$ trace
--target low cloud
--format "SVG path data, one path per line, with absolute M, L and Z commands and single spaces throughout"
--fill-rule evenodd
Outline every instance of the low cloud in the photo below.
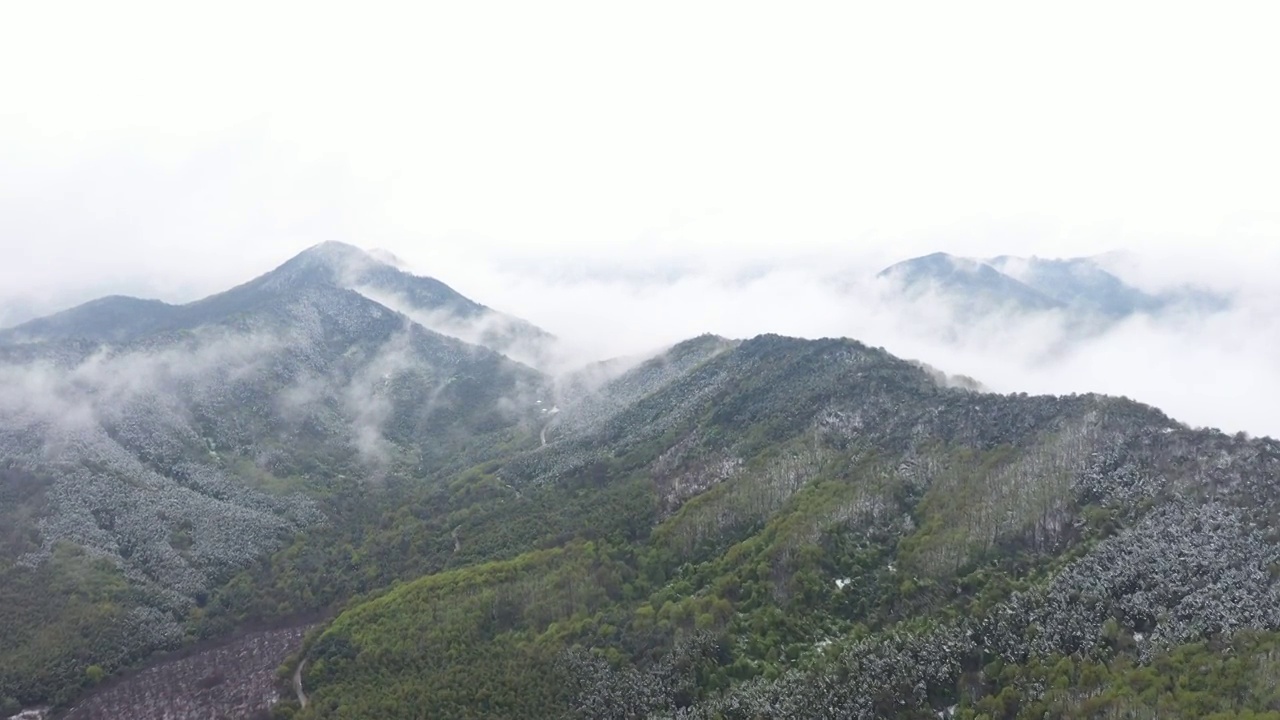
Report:
M 551 363 L 534 348 L 511 348 L 513 358 L 557 373 L 606 358 L 644 356 L 673 343 L 708 332 L 739 339 L 770 331 L 800 337 L 847 336 L 935 366 L 948 373 L 970 375 L 996 391 L 1040 393 L 1101 392 L 1124 395 L 1157 406 L 1188 424 L 1280 436 L 1280 425 L 1266 399 L 1280 397 L 1280 294 L 1269 277 L 1280 264 L 1273 228 L 1261 225 L 1231 229 L 1219 240 L 1172 237 L 1166 247 L 1150 237 L 1131 238 L 1118 231 L 975 223 L 889 238 L 874 234 L 863 242 L 798 241 L 788 250 L 781 241 L 763 242 L 759 229 L 740 247 L 729 240 L 746 226 L 679 219 L 640 242 L 536 246 L 503 241 L 419 243 L 362 216 L 345 205 L 357 224 L 373 227 L 369 243 L 387 247 L 413 271 L 441 279 L 465 295 L 504 314 L 528 320 L 562 340 Z M 51 243 L 59 251 L 39 274 L 16 267 L 0 272 L 6 286 L 0 299 L 0 324 L 62 307 L 110 290 L 183 302 L 246 280 L 320 239 L 349 238 L 350 225 L 307 212 L 318 191 L 313 188 L 298 197 L 280 196 L 277 209 L 260 216 L 221 212 L 235 203 L 215 190 L 197 216 L 223 218 L 203 231 L 234 239 L 234 252 L 217 252 L 221 241 L 194 239 L 204 253 L 196 264 L 179 260 L 161 238 L 189 225 L 187 215 L 165 215 L 157 225 L 118 227 L 104 213 L 51 223 L 44 221 L 65 215 L 55 203 L 0 202 L 26 235 L 79 237 L 101 232 L 133 248 L 105 271 L 75 264 L 71 241 Z M 1135 250 L 1101 255 L 1099 261 L 1130 284 L 1153 293 L 1193 284 L 1233 298 L 1231 308 L 1214 314 L 1184 307 L 1158 317 L 1138 316 L 1086 337 L 1076 337 L 1067 318 L 1051 313 L 1029 316 L 957 317 L 949 304 L 933 296 L 903 302 L 873 278 L 888 263 L 936 250 L 981 257 L 1009 253 L 1052 257 L 1096 251 L 1102 243 Z M 462 325 L 366 290 L 367 294 L 424 325 L 472 342 L 503 328 L 493 319 Z M 212 156 L 188 160 L 215 189 L 242 178 L 253 164 L 215 161 Z M 164 199 L 170 175 L 146 164 L 134 171 Z M 96 199 L 106 184 L 89 171 L 82 182 Z M 48 197 L 67 195 L 65 177 L 47 181 Z M 189 206 L 202 196 L 174 190 Z M 99 287 L 98 276 L 116 277 L 115 285 Z M 129 215 L 144 216 L 140 199 Z M 146 284 L 145 278 L 163 278 L 164 286 Z M 256 156 L 241 146 L 239 160 Z M 137 376 L 169 372 L 160 366 Z
M 39 359 L 29 362 L 0 362 L 0 415 L 19 427 L 35 423 L 48 423 L 67 429 L 86 428 L 136 401 L 154 397 L 169 403 L 182 388 L 198 395 L 219 391 L 219 385 L 236 380 L 256 371 L 272 352 L 284 346 L 286 340 L 271 334 L 245 334 L 209 331 L 197 334 L 185 342 L 148 350 L 124 350 L 101 348 L 80 359 L 72 360 Z
M 341 395 L 346 414 L 350 419 L 353 440 L 356 448 L 365 461 L 379 465 L 385 464 L 390 458 L 393 446 L 384 438 L 384 429 L 394 409 L 390 388 L 400 374 L 415 368 L 417 364 L 412 354 L 407 333 L 400 333 L 384 343 L 343 388 Z M 437 387 L 428 403 L 428 413 L 440 388 Z
M 907 301 L 874 274 L 882 266 L 854 256 L 792 258 L 769 267 L 757 261 L 652 265 L 631 261 L 621 267 L 596 266 L 598 272 L 564 273 L 574 262 L 473 265 L 461 280 L 466 292 L 492 306 L 521 316 L 560 336 L 582 360 L 642 355 L 706 331 L 737 339 L 770 332 L 802 337 L 846 336 L 934 366 L 948 373 L 971 376 L 993 391 L 1062 394 L 1093 392 L 1121 395 L 1156 406 L 1188 425 L 1280 437 L 1280 419 L 1265 399 L 1280 397 L 1280 320 L 1271 309 L 1280 306 L 1280 291 L 1271 286 L 1266 252 L 1253 264 L 1246 257 L 1183 252 L 1174 255 L 1112 255 L 1102 260 L 1129 283 L 1153 292 L 1192 285 L 1232 297 L 1232 306 L 1220 312 L 1179 306 L 1158 315 L 1136 315 L 1099 331 L 1084 333 L 1062 312 L 994 314 L 978 318 L 962 316 L 947 299 L 930 293 Z
M 434 332 L 461 340 L 472 345 L 493 349 L 518 362 L 554 375 L 573 369 L 591 358 L 539 334 L 520 319 L 500 312 L 487 311 L 470 318 L 463 318 L 449 308 L 430 309 L 419 307 L 404 295 L 365 285 L 354 285 L 353 289 L 369 299 L 404 315 L 411 321 Z

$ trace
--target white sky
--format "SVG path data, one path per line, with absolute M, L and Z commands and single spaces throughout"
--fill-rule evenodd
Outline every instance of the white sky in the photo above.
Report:
M 328 238 L 389 249 L 481 301 L 525 315 L 557 332 L 599 335 L 616 321 L 666 323 L 653 340 L 696 328 L 716 331 L 871 332 L 868 326 L 823 320 L 837 312 L 813 296 L 812 274 L 867 269 L 920 253 L 1079 255 L 1124 248 L 1143 254 L 1150 272 L 1265 289 L 1280 264 L 1280 7 L 1273 3 L 751 3 L 747 2 L 173 3 L 44 1 L 0 4 L 0 322 L 108 292 L 129 292 L 183 301 L 242 280 Z M 745 283 L 762 294 L 751 303 L 723 290 Z

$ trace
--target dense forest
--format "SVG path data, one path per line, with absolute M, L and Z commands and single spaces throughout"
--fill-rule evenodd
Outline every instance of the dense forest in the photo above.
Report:
M 427 716 L 456 717 L 812 717 L 819 706 L 831 717 L 930 716 L 942 710 L 958 717 L 1127 716 L 1140 707 L 1159 715 L 1271 710 L 1266 649 L 1245 662 L 1227 663 L 1229 647 L 1272 647 L 1278 555 L 1256 502 L 1272 490 L 1249 479 L 1272 475 L 1280 458 L 1274 443 L 1187 430 L 1149 408 L 1117 399 L 1000 397 L 939 388 L 929 377 L 875 350 L 844 341 L 809 342 L 760 337 L 727 354 L 719 347 L 648 403 L 617 413 L 581 441 L 571 437 L 465 474 L 467 488 L 488 483 L 495 495 L 476 526 L 448 520 L 434 532 L 441 571 L 355 602 L 310 645 L 305 679 L 313 700 L 302 717 Z M 1231 696 L 1185 676 L 1208 653 L 1243 691 Z M 838 382 L 853 367 L 883 395 Z M 805 394 L 830 399 L 804 415 L 782 398 L 804 402 Z M 402 544 L 413 522 L 404 514 L 397 520 Z M 426 547 L 395 556 L 433 557 Z M 716 388 L 700 399 L 689 387 Z M 1161 682 L 1143 684 L 1155 667 Z
M 5 374 L 38 362 L 43 403 L 2 394 L 0 482 L 0 709 L 104 707 L 138 695 L 154 653 L 220 641 L 247 627 L 293 628 L 321 617 L 273 676 L 276 718 L 807 718 L 1280 717 L 1280 442 L 1188 428 L 1154 409 L 1119 397 L 998 395 L 852 340 L 694 338 L 631 368 L 604 363 L 559 378 L 425 329 L 333 281 L 307 261 L 233 290 L 215 304 L 158 314 L 156 323 L 174 323 L 199 311 L 198 325 L 120 339 L 111 354 L 93 355 L 76 341 L 55 337 L 5 349 Z M 110 383 L 116 372 L 141 367 L 162 379 L 142 389 Z M 174 677 L 228 677 L 209 659 L 171 667 Z M 70 409 L 93 421 L 70 425 L 55 413 Z

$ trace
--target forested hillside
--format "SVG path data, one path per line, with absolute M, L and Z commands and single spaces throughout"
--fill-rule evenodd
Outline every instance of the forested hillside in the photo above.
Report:
M 537 498 L 600 495 L 637 484 L 649 499 L 583 525 L 566 545 L 426 577 L 350 607 L 311 646 L 306 679 L 313 701 L 302 717 L 800 717 L 1075 716 L 1200 716 L 1214 712 L 1270 711 L 1277 699 L 1272 662 L 1280 616 L 1274 494 L 1280 455 L 1278 444 L 1186 429 L 1152 408 L 1115 398 L 994 396 L 941 388 L 923 370 L 851 341 L 803 341 L 764 336 L 712 355 L 592 427 L 501 463 L 494 472 L 535 517 Z M 1248 659 L 1229 660 L 1235 646 L 1257 649 Z
M 26 327 L 27 339 L 0 345 L 0 700 L 7 710 L 34 705 L 110 707 L 149 691 L 127 683 L 153 652 L 228 638 L 245 626 L 290 628 L 322 618 L 278 674 L 277 718 L 792 718 L 1231 717 L 1280 712 L 1280 442 L 1188 428 L 1153 408 L 1114 397 L 998 395 L 851 339 L 695 337 L 639 364 L 604 363 L 557 377 L 424 325 L 352 288 L 350 252 L 329 245 L 209 301 L 159 309 L 151 320 L 93 305 Z M 481 338 L 493 319 L 484 307 L 358 257 L 359 277 L 461 322 L 474 312 Z M 521 342 L 549 335 L 512 320 Z M 122 672 L 124 684 L 94 695 L 95 686 Z
M 540 373 L 490 350 L 433 332 L 331 280 L 331 248 L 322 246 L 251 282 L 197 304 L 169 307 L 151 321 L 131 313 L 122 327 L 97 302 L 63 315 L 64 322 L 33 322 L 11 334 L 25 335 L 41 327 L 47 336 L 0 345 L 0 685 L 0 699 L 13 704 L 66 703 L 106 675 L 145 659 L 152 652 L 231 630 L 213 598 L 226 598 L 225 582 L 309 530 L 352 528 L 379 510 L 401 478 L 438 479 L 537 439 L 540 397 L 551 401 L 551 383 Z M 253 619 L 281 618 L 319 606 L 295 601 Z

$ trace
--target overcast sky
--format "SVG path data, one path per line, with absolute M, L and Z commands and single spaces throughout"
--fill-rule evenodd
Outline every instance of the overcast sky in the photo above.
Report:
M 1272 3 L 713 3 L 616 3 L 6 3 L 0 11 L 0 323 L 113 291 L 187 300 L 241 281 L 324 239 L 387 248 L 480 301 L 524 315 L 559 332 L 599 336 L 609 322 L 660 327 L 631 343 L 656 342 L 687 330 L 873 333 L 869 325 L 847 321 L 814 286 L 813 277 L 865 271 L 921 253 L 1079 255 L 1124 249 L 1136 252 L 1151 283 L 1188 278 L 1263 295 L 1280 263 L 1279 12 Z M 1275 345 L 1249 357 L 1266 374 Z M 1072 375 L 1073 388 L 1098 367 Z

